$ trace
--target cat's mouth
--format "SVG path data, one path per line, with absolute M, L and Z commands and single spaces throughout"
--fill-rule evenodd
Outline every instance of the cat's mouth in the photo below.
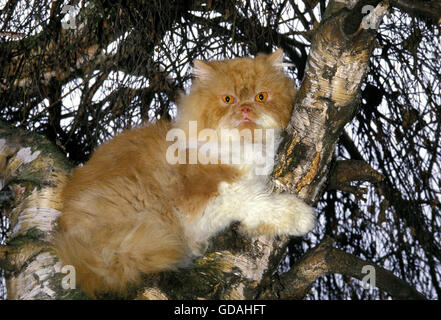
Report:
M 254 122 L 254 121 L 250 119 L 250 118 L 246 116 L 247 117 L 245 117 L 240 121 L 243 122 Z
M 242 126 L 240 125 L 252 124 L 256 124 L 256 122 L 248 117 L 244 117 L 243 119 L 239 120 L 236 126 L 237 127 Z
M 229 123 L 230 128 L 236 128 L 240 130 L 241 129 L 247 128 L 252 129 L 256 129 L 261 127 L 262 119 L 261 121 L 260 116 L 254 113 L 248 113 L 244 114 L 236 114 L 227 120 Z
M 253 118 L 252 119 L 248 113 L 246 114 L 242 114 L 240 118 L 236 119 L 236 126 L 234 127 L 237 127 L 243 124 L 256 124 L 256 122 Z

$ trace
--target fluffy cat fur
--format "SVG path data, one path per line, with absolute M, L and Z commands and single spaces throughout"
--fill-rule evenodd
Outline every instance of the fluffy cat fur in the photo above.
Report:
M 283 72 L 283 54 L 280 49 L 269 55 L 260 54 L 255 58 L 243 58 L 221 61 L 204 62 L 196 60 L 194 66 L 195 79 L 189 94 L 182 97 L 179 106 L 178 118 L 175 123 L 158 122 L 154 125 L 128 130 L 99 147 L 84 166 L 76 168 L 62 193 L 63 209 L 58 221 L 58 229 L 54 236 L 54 249 L 63 264 L 75 266 L 77 282 L 86 293 L 92 296 L 104 292 L 124 293 L 128 285 L 140 283 L 142 275 L 173 269 L 187 261 L 190 257 L 202 254 L 209 239 L 235 221 L 240 221 L 243 228 L 250 234 L 283 235 L 303 236 L 315 226 L 314 210 L 292 194 L 273 194 L 266 175 L 256 175 L 252 165 L 206 164 L 170 164 L 164 157 L 171 142 L 166 140 L 166 133 L 173 128 L 179 128 L 188 133 L 188 121 L 197 121 L 198 131 L 208 127 L 216 130 L 227 128 L 273 129 L 278 132 L 287 125 L 290 118 L 295 91 L 293 83 Z M 256 95 L 262 92 L 268 95 L 264 101 L 256 101 Z M 234 100 L 229 105 L 222 99 L 227 95 Z

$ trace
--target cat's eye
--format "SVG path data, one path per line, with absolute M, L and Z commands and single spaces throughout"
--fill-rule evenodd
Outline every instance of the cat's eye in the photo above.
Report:
M 262 92 L 258 93 L 255 97 L 255 100 L 259 102 L 263 102 L 267 99 L 268 95 L 267 92 Z
M 226 95 L 222 96 L 222 101 L 227 104 L 233 104 L 234 102 L 234 97 L 230 95 Z

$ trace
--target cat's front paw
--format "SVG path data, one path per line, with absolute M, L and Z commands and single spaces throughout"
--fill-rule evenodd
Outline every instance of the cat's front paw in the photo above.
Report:
M 259 214 L 251 214 L 245 219 L 242 222 L 245 228 L 250 235 L 265 234 L 269 236 L 280 235 L 303 236 L 312 230 L 316 224 L 314 209 L 292 194 L 276 194 L 267 199 L 256 204 L 259 208 Z
M 312 230 L 316 225 L 316 220 L 314 210 L 313 208 L 305 203 L 300 199 L 291 195 L 286 195 L 293 199 L 288 200 L 288 205 L 285 209 L 283 214 L 280 220 L 277 224 L 278 228 L 277 229 L 277 234 L 285 234 L 295 236 L 302 236 L 306 234 Z

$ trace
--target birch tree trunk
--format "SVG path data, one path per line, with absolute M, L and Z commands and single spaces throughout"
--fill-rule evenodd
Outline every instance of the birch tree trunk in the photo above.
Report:
M 0 266 L 5 270 L 7 289 L 9 299 L 55 299 L 60 297 L 57 273 L 60 266 L 57 259 L 49 250 L 47 241 L 54 227 L 60 208 L 59 189 L 65 182 L 71 167 L 62 153 L 43 137 L 14 128 L 9 127 L 5 122 L 0 122 L 0 188 L 8 200 L 2 203 L 2 212 L 9 219 L 10 227 L 6 246 L 0 246 Z
M 366 75 L 370 56 L 375 45 L 375 28 L 388 8 L 380 2 L 370 14 L 369 29 L 362 28 L 362 5 L 359 1 L 330 1 L 323 20 L 318 27 L 314 36 L 302 85 L 298 93 L 292 118 L 286 130 L 286 134 L 273 171 L 274 192 L 295 192 L 308 203 L 313 204 L 319 199 L 330 173 L 330 164 L 336 143 L 345 125 L 353 118 L 357 110 L 361 83 Z M 0 187 L 9 196 L 2 209 L 9 218 L 11 226 L 7 244 L 0 247 L 0 264 L 6 270 L 8 299 L 46 299 L 85 298 L 78 289 L 63 289 L 61 283 L 66 274 L 62 273 L 62 267 L 47 245 L 60 208 L 59 189 L 66 180 L 71 166 L 56 148 L 41 137 L 12 128 L 0 122 Z M 289 283 L 280 283 L 274 275 L 285 255 L 288 238 L 269 239 L 263 236 L 250 239 L 241 235 L 239 225 L 234 225 L 214 240 L 206 255 L 196 260 L 189 269 L 159 274 L 148 278 L 144 289 L 135 293 L 139 299 L 246 299 L 303 298 L 316 278 L 328 272 L 343 272 L 355 277 L 361 277 L 361 270 L 352 270 L 346 263 L 345 268 L 339 268 L 338 262 L 326 260 L 322 250 L 332 250 L 332 239 L 313 250 L 288 273 L 279 278 Z M 417 292 L 409 289 L 403 297 L 412 298 L 424 298 Z M 377 268 L 384 275 L 384 279 L 396 279 L 393 275 Z M 396 285 L 406 288 L 406 284 L 398 281 Z M 388 290 L 387 280 L 382 288 Z

